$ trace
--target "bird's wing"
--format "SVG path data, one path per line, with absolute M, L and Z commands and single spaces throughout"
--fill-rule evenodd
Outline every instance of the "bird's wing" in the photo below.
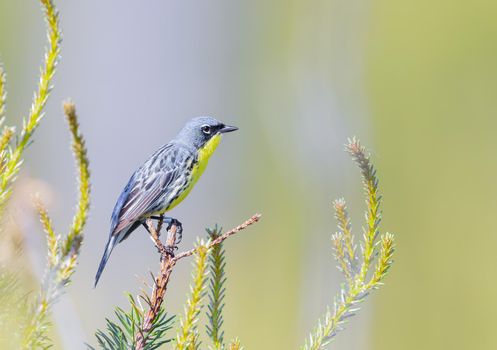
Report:
M 117 234 L 124 229 L 145 215 L 150 214 L 158 209 L 162 203 L 158 203 L 171 190 L 167 187 L 182 175 L 185 170 L 185 162 L 193 156 L 188 149 L 175 144 L 168 144 L 157 151 L 133 174 L 118 200 L 113 212 L 111 222 L 111 234 Z

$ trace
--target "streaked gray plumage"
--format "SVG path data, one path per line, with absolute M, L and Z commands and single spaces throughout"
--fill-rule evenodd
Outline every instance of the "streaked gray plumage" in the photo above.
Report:
M 114 247 L 125 239 L 150 216 L 161 214 L 177 204 L 180 196 L 187 194 L 196 180 L 192 173 L 199 164 L 199 152 L 211 141 L 222 133 L 237 130 L 237 128 L 226 125 L 211 117 L 199 117 L 189 121 L 178 134 L 176 138 L 153 153 L 143 165 L 132 175 L 117 201 L 112 214 L 111 221 L 110 235 L 95 279 L 95 287 Z M 204 162 L 208 161 L 209 154 Z

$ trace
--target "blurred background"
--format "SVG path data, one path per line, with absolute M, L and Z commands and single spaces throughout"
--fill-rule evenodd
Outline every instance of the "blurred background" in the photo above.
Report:
M 16 230 L 20 235 L 3 237 L 1 261 L 28 275 L 34 292 L 45 262 L 43 232 L 30 206 L 30 193 L 39 192 L 48 203 L 59 232 L 68 226 L 76 198 L 74 168 L 60 103 L 70 97 L 77 105 L 91 160 L 93 199 L 80 265 L 68 292 L 55 307 L 54 317 L 58 348 L 80 349 L 84 342 L 95 344 L 93 334 L 113 312 L 114 305 L 127 306 L 125 292 L 138 293 L 144 279 L 159 267 L 156 251 L 143 228 L 115 249 L 97 289 L 92 289 L 94 275 L 108 235 L 110 215 L 118 195 L 133 171 L 157 148 L 172 138 L 189 117 L 208 114 L 240 127 L 240 131 L 226 136 L 191 196 L 171 213 L 183 222 L 185 231 L 181 249 L 190 248 L 197 236 L 205 236 L 204 227 L 218 223 L 228 229 L 256 212 L 264 213 L 262 222 L 226 243 L 228 275 L 225 323 L 227 340 L 238 335 L 247 349 L 290 349 L 299 346 L 340 287 L 341 278 L 332 259 L 330 237 L 336 230 L 331 207 L 332 199 L 343 196 L 347 198 L 356 234 L 361 234 L 364 204 L 359 174 L 342 149 L 347 137 L 358 136 L 373 154 L 384 196 L 384 229 L 396 234 L 397 248 L 395 262 L 383 288 L 366 302 L 362 311 L 337 338 L 335 349 L 496 349 L 494 322 L 497 316 L 496 244 L 497 178 L 497 2 L 488 0 L 350 1 L 190 1 L 154 0 L 131 2 L 58 1 L 64 36 L 62 58 L 44 119 L 28 155 L 4 231 Z M 45 30 L 39 4 L 34 0 L 1 0 L 0 5 L 0 54 L 8 73 L 8 122 L 17 124 L 28 111 L 44 52 Z M 190 262 L 184 260 L 175 270 L 166 301 L 169 312 L 181 313 L 190 278 Z

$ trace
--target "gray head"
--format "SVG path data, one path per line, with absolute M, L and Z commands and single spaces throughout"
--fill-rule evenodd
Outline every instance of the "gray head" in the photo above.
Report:
M 206 116 L 190 119 L 177 135 L 176 140 L 177 141 L 193 146 L 197 149 L 201 148 L 212 138 L 220 136 L 220 134 L 238 130 L 237 127 L 227 125 L 211 117 Z

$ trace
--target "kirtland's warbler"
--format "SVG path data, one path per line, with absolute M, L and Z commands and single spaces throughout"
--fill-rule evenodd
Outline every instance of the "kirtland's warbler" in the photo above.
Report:
M 145 225 L 146 219 L 160 216 L 180 203 L 189 193 L 206 168 L 209 159 L 217 147 L 221 139 L 221 134 L 237 130 L 237 127 L 227 125 L 211 117 L 199 117 L 191 120 L 181 129 L 176 138 L 153 153 L 143 165 L 134 172 L 118 199 L 115 205 L 111 218 L 111 225 L 109 238 L 95 278 L 96 285 L 114 247 L 125 239 L 136 229 L 141 225 Z M 178 221 L 172 218 L 165 218 L 165 223 L 181 225 Z

